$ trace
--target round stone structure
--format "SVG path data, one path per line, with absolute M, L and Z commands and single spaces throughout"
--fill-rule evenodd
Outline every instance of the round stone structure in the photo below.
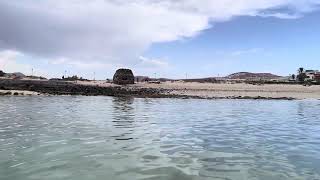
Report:
M 113 78 L 113 83 L 120 85 L 134 84 L 134 75 L 132 71 L 133 70 L 127 69 L 118 69 L 114 75 Z

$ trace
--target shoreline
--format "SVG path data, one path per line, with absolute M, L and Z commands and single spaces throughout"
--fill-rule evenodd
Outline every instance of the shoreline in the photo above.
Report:
M 257 97 L 243 96 L 245 97 L 240 96 L 236 96 L 216 97 L 204 97 L 200 96 L 182 95 L 174 95 L 158 94 L 160 95 L 146 96 L 141 96 L 123 95 L 111 96 L 114 97 L 125 97 L 146 98 L 159 98 L 180 99 L 198 99 L 217 100 L 230 99 L 230 100 L 234 99 L 235 100 L 298 100 L 298 99 L 286 97 L 281 97 L 277 98 L 273 97 Z M 72 94 L 59 94 L 60 95 L 54 94 L 45 94 L 39 93 L 35 91 L 14 90 L 13 90 L 0 90 L 0 97 L 3 96 L 54 96 L 72 96 Z M 81 95 L 73 94 L 75 96 L 89 96 L 87 95 Z M 106 95 L 90 95 L 93 96 L 108 96 Z M 313 100 L 317 100 L 319 99 L 315 99 Z
M 133 85 L 129 85 L 123 86 L 117 85 L 103 81 L 94 81 L 72 82 L 59 81 L 37 80 L 23 80 L 1 79 L 0 82 L 0 96 L 13 95 L 25 95 L 29 96 L 36 95 L 72 95 L 95 96 L 135 97 L 140 98 L 169 98 L 192 99 L 241 99 L 264 100 L 294 100 L 311 99 L 320 100 L 320 86 L 312 86 L 308 87 L 300 85 L 256 85 L 241 83 L 232 84 L 200 83 L 170 82 L 166 82 L 159 84 L 141 83 L 137 83 Z
M 45 95 L 34 91 L 18 90 L 0 90 L 0 96 L 36 96 Z

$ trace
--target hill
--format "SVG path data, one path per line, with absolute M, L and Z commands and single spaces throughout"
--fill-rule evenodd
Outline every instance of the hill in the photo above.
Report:
M 226 77 L 226 78 L 231 79 L 266 79 L 268 80 L 273 79 L 277 79 L 281 77 L 281 76 L 276 75 L 269 73 L 259 73 L 243 72 L 237 72 L 239 73 L 234 73 L 227 76 Z

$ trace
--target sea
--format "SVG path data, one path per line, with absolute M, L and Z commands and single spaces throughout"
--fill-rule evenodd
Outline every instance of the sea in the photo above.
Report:
M 316 100 L 210 100 L 188 99 L 162 99 L 107 97 L 65 96 L 45 96 L 13 97 L 0 97 L 0 180 L 320 180 L 320 101 Z

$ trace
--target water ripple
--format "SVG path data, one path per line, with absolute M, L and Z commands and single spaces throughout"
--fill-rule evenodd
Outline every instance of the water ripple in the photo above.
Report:
M 141 99 L 101 97 L 59 96 L 55 97 L 0 97 L 0 180 L 69 179 L 81 180 L 94 179 L 144 179 L 148 180 L 163 179 L 182 180 L 189 179 L 260 180 L 279 179 L 283 180 L 300 179 L 312 180 L 320 179 L 320 101 L 262 101 L 240 100 L 216 100 Z

